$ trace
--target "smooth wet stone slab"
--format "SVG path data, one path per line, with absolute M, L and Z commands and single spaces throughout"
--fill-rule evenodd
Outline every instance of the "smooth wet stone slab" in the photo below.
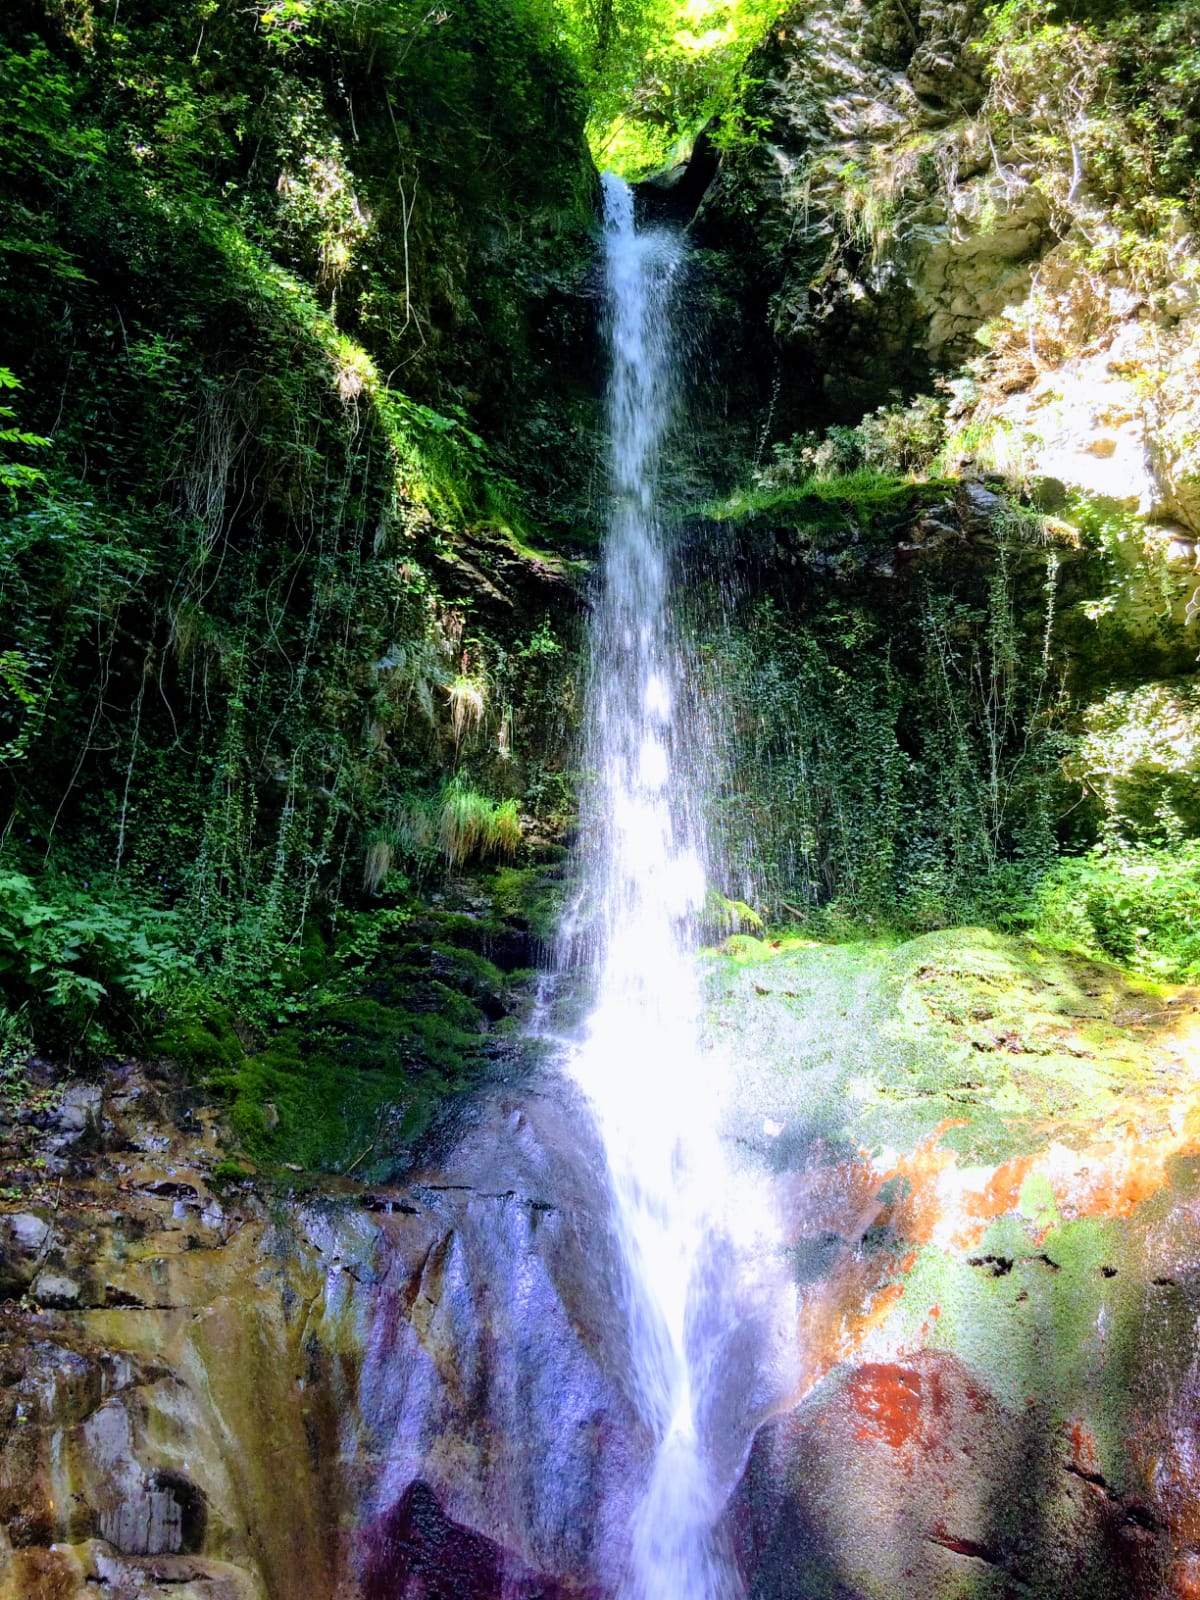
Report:
M 0 1600 L 118 1600 L 170 1594 L 176 1600 L 350 1600 L 354 1597 L 583 1597 L 613 1592 L 633 1491 L 648 1468 L 649 1442 L 634 1418 L 623 1325 L 612 1313 L 614 1262 L 598 1154 L 568 1093 L 557 1088 L 481 1105 L 448 1159 L 400 1188 L 330 1185 L 322 1193 L 262 1200 L 247 1188 L 215 1194 L 210 1183 L 219 1153 L 206 1134 L 183 1134 L 166 1119 L 135 1150 L 111 1101 L 110 1145 L 91 1177 L 68 1184 L 44 1234 L 15 1212 L 5 1237 L 51 1244 L 53 1261 L 40 1269 L 45 1303 L 0 1305 L 0 1527 Z M 146 1136 L 150 1096 L 124 1085 Z

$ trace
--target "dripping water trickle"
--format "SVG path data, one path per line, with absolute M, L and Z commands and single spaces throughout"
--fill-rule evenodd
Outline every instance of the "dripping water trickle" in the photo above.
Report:
M 683 261 L 683 243 L 673 230 L 636 228 L 632 192 L 620 179 L 605 177 L 605 248 L 611 369 L 608 404 L 611 500 L 601 592 L 593 618 L 588 757 L 596 788 L 583 820 L 595 1000 L 569 1068 L 589 1100 L 606 1152 L 621 1256 L 633 1393 L 656 1447 L 632 1520 L 624 1600 L 735 1600 L 743 1591 L 719 1532 L 719 1520 L 762 1406 L 755 1329 L 763 1304 L 746 1268 L 767 1230 L 753 1193 L 739 1189 L 719 1139 L 723 1062 L 702 1044 L 702 1006 L 695 957 L 705 893 L 705 849 L 701 813 L 713 737 L 691 700 L 685 642 L 673 621 L 672 552 L 661 518 L 664 450 L 677 402 L 674 307 Z

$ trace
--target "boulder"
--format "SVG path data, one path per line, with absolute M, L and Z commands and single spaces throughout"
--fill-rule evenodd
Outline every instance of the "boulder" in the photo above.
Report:
M 1051 1600 L 1159 1600 L 1186 1595 L 1200 1559 L 1200 1479 L 1194 1469 L 1197 1367 L 1193 1284 L 1200 1270 L 1195 1220 L 1200 1168 L 1200 1088 L 1191 1053 L 1200 1010 L 1197 991 L 1131 983 L 1114 970 L 972 929 L 871 953 L 798 945 L 718 970 L 714 1022 L 740 1028 L 744 1080 L 732 1123 L 743 1146 L 773 1171 L 796 1277 L 803 1376 L 793 1406 L 761 1430 L 726 1516 L 752 1600 L 917 1600 L 1031 1595 Z M 763 1141 L 763 1110 L 778 1133 Z

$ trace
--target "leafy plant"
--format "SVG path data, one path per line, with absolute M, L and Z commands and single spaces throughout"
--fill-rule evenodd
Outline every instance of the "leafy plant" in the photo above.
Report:
M 755 482 L 765 487 L 844 482 L 859 473 L 874 474 L 876 479 L 923 475 L 935 466 L 945 441 L 945 398 L 926 395 L 876 409 L 854 426 L 831 425 L 821 435 L 810 431 L 772 445 L 772 461 L 755 472 Z
M 556 0 L 560 30 L 581 67 L 590 98 L 589 138 L 597 165 L 635 178 L 686 155 L 699 130 L 715 122 L 714 139 L 720 148 L 751 142 L 761 129 L 748 104 L 754 84 L 746 60 L 782 8 L 778 0 L 706 0 L 702 6 L 684 4 L 681 0 Z
M 1164 979 L 1189 982 L 1200 975 L 1200 841 L 1192 839 L 1166 849 L 1112 849 L 1104 845 L 1086 855 L 1061 861 L 1045 878 L 1035 896 L 1033 929 L 1048 941 L 1115 960 L 1133 970 Z
M 11 504 L 15 505 L 18 490 L 44 481 L 44 474 L 30 463 L 0 457 L 0 490 L 6 492 Z M 12 407 L 0 404 L 0 447 L 17 447 L 36 450 L 49 447 L 50 440 L 16 426 L 16 410 Z M 7 368 L 0 366 L 0 390 L 13 390 L 21 388 L 20 380 Z
M 37 1042 L 49 1048 L 94 1049 L 105 1046 L 112 1026 L 145 1024 L 154 1003 L 183 981 L 191 965 L 179 942 L 179 921 L 173 914 L 134 905 L 120 897 L 100 898 L 67 886 L 49 895 L 20 872 L 0 871 L 0 985 L 7 1019 L 25 1018 Z

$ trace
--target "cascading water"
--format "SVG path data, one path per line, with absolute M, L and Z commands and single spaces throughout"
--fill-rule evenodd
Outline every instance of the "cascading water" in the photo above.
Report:
M 624 1296 L 636 1400 L 657 1444 L 652 1470 L 633 1520 L 627 1600 L 733 1600 L 741 1585 L 715 1530 L 763 1400 L 756 1324 L 764 1312 L 747 1269 L 762 1224 L 752 1193 L 739 1192 L 718 1137 L 722 1062 L 701 1045 L 702 1008 L 694 955 L 706 884 L 700 810 L 712 737 L 689 704 L 686 655 L 672 618 L 672 560 L 660 518 L 661 457 L 676 402 L 672 300 L 681 275 L 683 244 L 670 229 L 636 230 L 630 188 L 610 175 L 604 181 L 608 316 L 612 362 L 609 393 L 612 503 L 601 594 L 593 622 L 589 756 L 597 787 L 585 824 L 586 876 L 594 910 L 588 947 L 596 983 L 594 1006 L 569 1066 L 591 1104 L 607 1154 L 625 1279 Z

